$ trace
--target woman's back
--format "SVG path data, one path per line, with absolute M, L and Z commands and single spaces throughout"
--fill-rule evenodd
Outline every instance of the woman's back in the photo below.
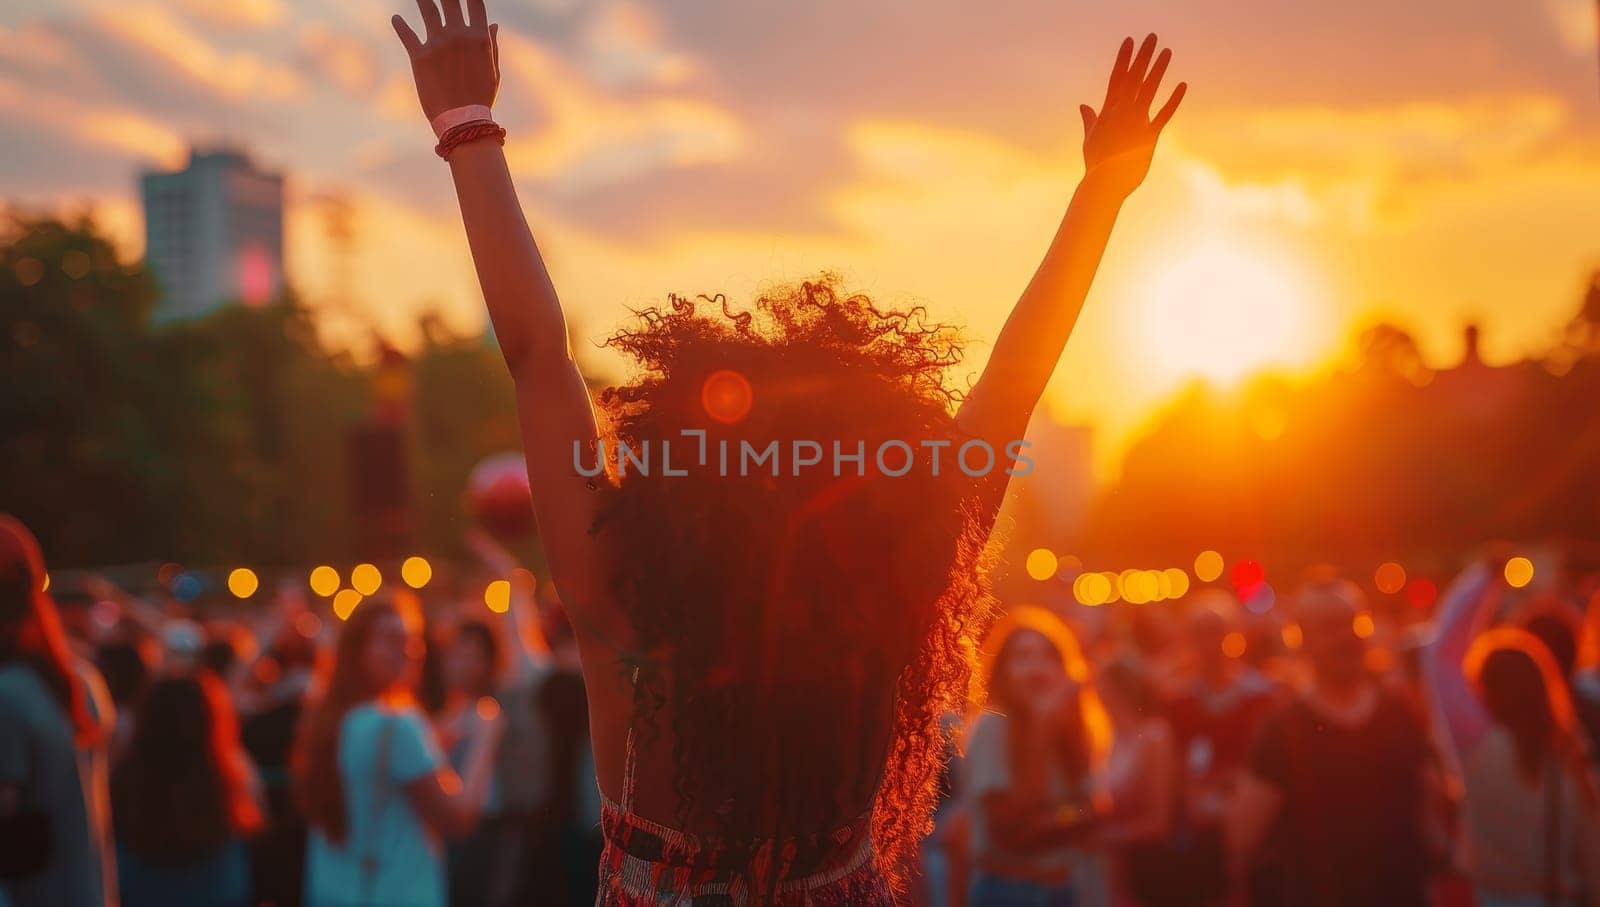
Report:
M 1563 772 L 1548 765 L 1538 779 L 1530 779 L 1520 762 L 1514 737 L 1502 726 L 1493 726 L 1463 760 L 1469 876 L 1481 890 L 1498 894 L 1543 895 L 1553 882 L 1559 891 L 1569 894 L 1600 885 L 1600 827 L 1577 785 Z M 1552 877 L 1551 868 L 1558 868 L 1558 876 Z
M 321 829 L 313 826 L 307 844 L 306 902 L 310 905 L 338 905 L 354 901 L 392 905 L 440 905 L 446 901 L 442 848 L 406 795 L 405 785 L 436 772 L 444 760 L 425 717 L 416 707 L 392 708 L 368 702 L 351 709 L 340 724 L 337 761 L 345 802 L 346 827 L 343 839 L 335 842 Z
M 0 884 L 0 889 L 9 899 L 8 907 L 84 907 L 105 904 L 101 860 L 91 826 L 75 743 L 75 730 L 71 720 L 30 665 L 14 662 L 0 666 L 0 787 L 16 786 L 21 811 L 41 811 L 48 816 L 50 862 L 37 876 Z

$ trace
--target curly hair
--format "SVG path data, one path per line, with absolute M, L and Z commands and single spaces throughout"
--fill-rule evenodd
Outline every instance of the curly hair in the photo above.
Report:
M 671 297 L 669 306 L 638 312 L 638 324 L 607 341 L 639 366 L 633 381 L 599 395 L 609 439 L 637 447 L 653 440 L 698 453 L 701 467 L 742 445 L 816 443 L 825 454 L 865 455 L 802 471 L 798 462 L 684 470 L 688 474 L 618 470 L 596 532 L 616 547 L 615 593 L 638 639 L 625 665 L 636 672 L 634 722 L 643 793 L 673 803 L 681 828 L 715 834 L 735 849 L 774 837 L 825 836 L 869 811 L 878 866 L 896 887 L 905 884 L 916 842 L 930 830 L 937 778 L 949 750 L 941 717 L 964 710 L 976 648 L 993 608 L 985 577 L 988 528 L 980 483 L 954 467 L 951 455 L 964 439 L 951 412 L 961 396 L 946 381 L 962 354 L 958 331 L 926 320 L 924 309 L 880 309 L 867 296 L 841 292 L 836 276 L 768 290 L 749 311 L 735 311 L 723 296 Z M 743 388 L 745 405 L 721 414 L 708 398 L 718 377 L 730 373 Z M 682 436 L 684 430 L 706 432 L 697 442 Z M 935 458 L 949 442 L 942 470 Z

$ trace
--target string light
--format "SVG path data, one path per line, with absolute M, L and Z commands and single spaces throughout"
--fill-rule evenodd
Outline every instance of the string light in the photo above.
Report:
M 432 568 L 430 563 L 424 558 L 420 556 L 410 556 L 401 564 L 401 576 L 403 581 L 413 589 L 423 589 L 432 578 Z
M 1196 577 L 1204 582 L 1213 582 L 1221 576 L 1225 565 L 1222 556 L 1214 550 L 1206 550 L 1197 555 L 1194 562 L 1194 569 Z
M 1028 575 L 1035 580 L 1043 582 L 1049 580 L 1054 577 L 1058 569 L 1059 563 L 1057 556 L 1047 548 L 1036 548 L 1028 554 L 1025 565 Z
M 494 580 L 487 585 L 484 594 L 484 601 L 489 610 L 495 613 L 505 613 L 509 610 L 510 604 L 511 584 L 506 580 Z
M 237 598 L 246 599 L 255 594 L 259 587 L 259 580 L 256 574 L 250 568 L 240 567 L 231 571 L 227 578 L 227 585 L 230 592 Z
M 316 567 L 310 572 L 308 580 L 309 586 L 314 593 L 324 598 L 333 596 L 340 589 L 341 577 L 337 570 L 330 566 L 323 565 Z
M 355 566 L 351 572 L 351 586 L 362 595 L 366 596 L 375 594 L 382 585 L 382 574 L 375 565 L 368 563 L 362 563 Z

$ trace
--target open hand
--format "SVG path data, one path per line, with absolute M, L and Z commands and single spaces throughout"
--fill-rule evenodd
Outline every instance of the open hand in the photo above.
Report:
M 424 0 L 416 0 L 425 28 L 425 40 L 419 38 L 401 16 L 396 15 L 390 20 L 409 56 L 423 112 L 431 120 L 444 111 L 467 105 L 492 106 L 498 90 L 499 74 L 497 37 L 498 25 L 489 25 L 483 0 L 466 0 L 467 15 L 463 17 L 462 0 Z
M 1164 49 L 1151 63 L 1157 44 L 1157 35 L 1149 34 L 1134 57 L 1134 40 L 1130 37 L 1122 43 L 1111 74 L 1104 103 L 1098 112 L 1086 104 L 1079 107 L 1085 126 L 1084 154 L 1087 170 L 1085 178 L 1098 180 L 1124 195 L 1131 193 L 1143 181 L 1149 170 L 1157 138 L 1178 107 L 1186 92 L 1186 83 L 1179 83 L 1168 100 L 1152 118 L 1150 110 L 1171 58 L 1171 49 Z

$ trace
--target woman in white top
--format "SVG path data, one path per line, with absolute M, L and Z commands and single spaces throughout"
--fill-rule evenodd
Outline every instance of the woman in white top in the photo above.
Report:
M 971 728 L 961 769 L 961 795 L 971 817 L 971 847 L 976 873 L 970 898 L 973 907 L 1017 904 L 1070 905 L 1081 901 L 1081 885 L 1072 846 L 1093 827 L 1098 812 L 1090 788 L 1090 767 L 1110 741 L 1105 711 L 1089 682 L 1088 669 L 1072 632 L 1051 613 L 1038 608 L 1016 608 L 997 624 L 985 648 L 990 656 L 987 706 Z
M 306 861 L 306 905 L 442 907 L 447 901 L 442 837 L 463 835 L 474 828 L 488 791 L 501 723 L 492 699 L 478 709 L 461 778 L 456 776 L 444 759 L 434 732 L 412 696 L 424 648 L 416 609 L 370 598 L 358 606 L 339 636 L 332 674 L 321 700 L 309 711 L 296 744 L 295 777 L 299 805 L 311 824 Z
M 1518 628 L 1498 627 L 1480 635 L 1468 651 L 1464 666 L 1493 723 L 1488 730 L 1462 757 L 1468 872 L 1482 907 L 1543 907 L 1594 903 L 1600 895 L 1600 800 L 1568 696 L 1552 657 L 1536 637 Z

